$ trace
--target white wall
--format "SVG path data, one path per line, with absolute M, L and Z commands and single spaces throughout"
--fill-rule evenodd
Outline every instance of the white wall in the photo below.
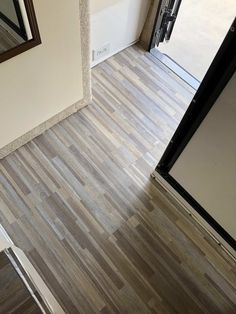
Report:
M 210 111 L 176 162 L 170 172 L 174 179 L 186 189 L 231 236 L 236 240 L 236 142 L 235 138 L 236 132 L 236 73 L 229 82 L 211 110 Z
M 79 0 L 34 0 L 34 4 L 41 36 L 42 44 L 7 61 L 0 64 L 0 149 L 14 140 L 83 98 L 82 77 L 81 43 L 80 38 L 79 9 Z
M 139 39 L 147 15 L 151 0 L 91 0 L 91 11 L 92 15 L 91 20 L 91 46 L 93 51 L 109 43 L 111 48 L 110 54 L 98 61 L 100 62 L 108 57 L 129 46 Z M 92 62 L 94 65 L 99 62 Z
M 29 21 L 27 14 L 27 13 L 24 0 L 19 0 L 18 3 L 19 1 L 20 11 L 21 9 L 21 14 L 23 21 L 25 29 L 27 35 L 27 39 L 30 40 L 33 38 L 30 26 Z
M 108 8 L 108 7 L 113 6 L 117 3 L 121 1 L 119 0 L 90 0 L 91 12 L 92 15 L 98 13 L 98 12 Z

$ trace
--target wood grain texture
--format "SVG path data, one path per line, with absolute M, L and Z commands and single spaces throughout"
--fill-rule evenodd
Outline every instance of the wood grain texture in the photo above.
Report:
M 234 261 L 180 208 L 171 203 L 160 188 L 156 187 L 149 177 L 172 135 L 193 95 L 193 91 L 165 67 L 134 45 L 93 69 L 93 103 L 79 112 L 71 116 L 4 159 L 0 163 L 0 212 L 1 222 L 15 243 L 22 248 L 48 285 L 67 313 L 142 313 L 236 313 L 236 269 Z
M 23 281 L 20 277 L 5 253 L 6 252 L 0 252 L 0 313 L 8 314 L 13 313 L 38 314 L 42 313 L 42 312 L 26 287 Z
M 18 36 L 16 37 L 19 37 L 18 39 L 16 38 L 10 33 L 0 24 L 0 54 L 5 52 L 13 48 L 14 48 L 24 42 L 25 41 Z

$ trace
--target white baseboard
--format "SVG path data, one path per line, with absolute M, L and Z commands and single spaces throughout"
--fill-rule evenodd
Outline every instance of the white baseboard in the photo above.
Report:
M 51 312 L 51 313 L 60 314 L 65 314 L 65 313 L 57 301 L 54 296 L 41 277 L 27 257 L 23 251 L 14 245 L 14 244 L 5 230 L 0 223 L 0 252 L 9 248 L 11 248 L 15 254 L 22 266 L 24 270 L 34 285 L 41 296 L 46 305 L 48 306 Z M 24 282 L 28 288 L 29 287 L 26 281 L 24 281 Z

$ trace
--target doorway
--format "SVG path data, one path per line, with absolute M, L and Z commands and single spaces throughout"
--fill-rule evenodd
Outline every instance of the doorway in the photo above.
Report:
M 235 181 L 235 172 L 233 168 L 235 166 L 235 160 L 234 131 L 236 110 L 234 101 L 236 60 L 236 18 L 235 18 L 222 44 L 201 83 L 182 120 L 168 145 L 157 166 L 153 176 L 158 181 L 160 176 L 162 180 L 168 184 L 175 192 L 180 197 L 188 204 L 186 208 L 194 209 L 207 224 L 206 227 L 209 231 L 209 225 L 216 233 L 216 237 L 222 246 L 229 245 L 229 251 L 232 247 L 235 253 L 236 248 L 235 229 L 230 226 L 232 213 L 235 214 L 235 201 L 226 203 L 223 197 L 227 197 L 227 201 L 235 197 L 234 184 L 230 182 L 231 176 Z M 187 156 L 190 147 L 196 149 L 190 158 L 180 159 Z M 201 131 L 202 127 L 207 125 L 203 137 Z M 210 183 L 203 179 L 204 174 L 209 179 Z M 191 182 L 191 186 L 185 182 L 187 177 Z M 225 180 L 220 173 L 221 169 L 224 172 Z M 216 166 L 212 173 L 211 170 L 211 165 Z M 225 135 L 224 139 L 220 139 L 220 135 Z M 198 145 L 204 143 L 204 149 Z M 182 168 L 178 167 L 182 161 Z M 230 164 L 232 158 L 233 167 Z M 232 193 L 230 190 L 231 186 L 233 189 Z M 200 193 L 197 188 L 202 189 Z M 225 204 L 219 205 L 221 201 Z M 201 140 L 198 139 L 201 133 Z M 185 176 L 184 180 L 180 177 Z M 191 172 L 190 169 L 197 172 Z
M 226 0 L 223 2 L 219 0 L 160 0 L 151 42 L 150 45 L 150 52 L 190 85 L 197 90 L 226 35 L 228 30 L 234 19 L 236 12 L 236 2 L 233 0 Z

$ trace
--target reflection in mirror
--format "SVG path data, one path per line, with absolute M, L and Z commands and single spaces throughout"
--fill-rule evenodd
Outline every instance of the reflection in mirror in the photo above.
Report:
M 32 0 L 0 0 L 0 62 L 8 59 L 24 51 L 33 47 L 40 43 L 40 39 L 38 30 Z

